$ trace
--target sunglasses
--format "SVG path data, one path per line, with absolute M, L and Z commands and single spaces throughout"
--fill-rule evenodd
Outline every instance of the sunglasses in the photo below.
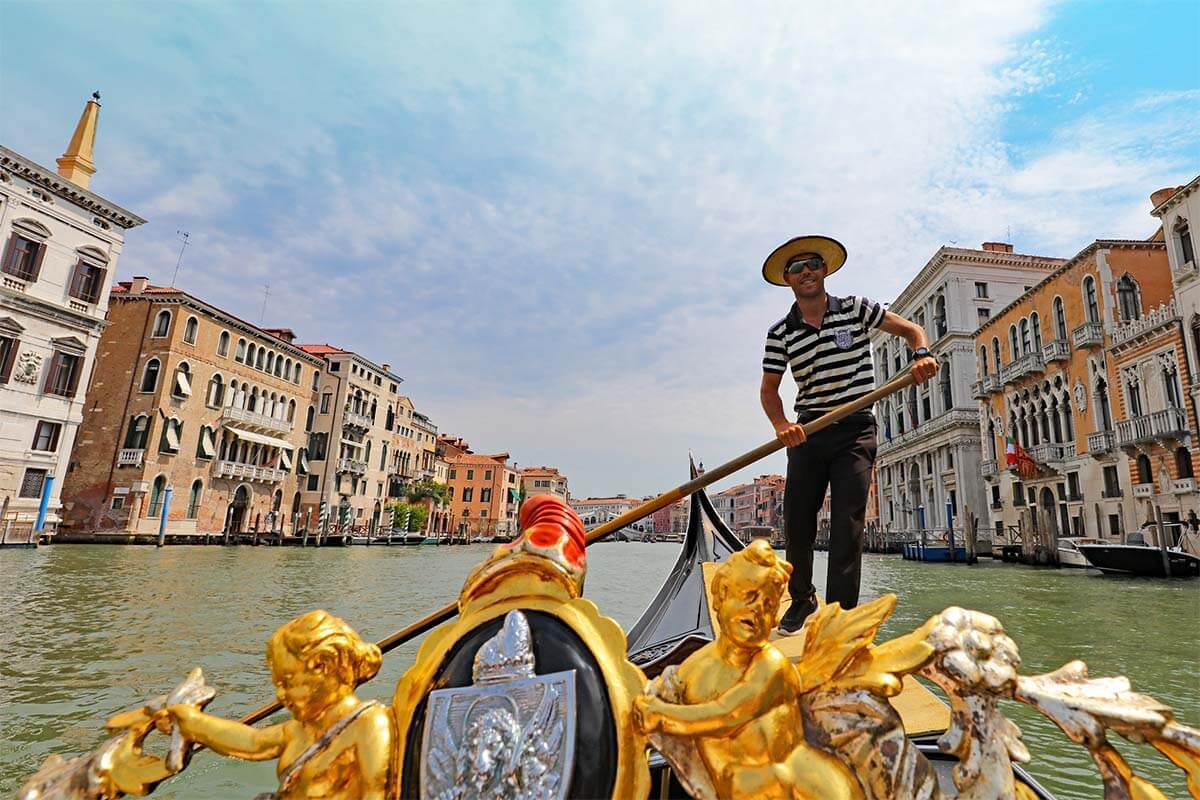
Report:
M 801 272 L 806 269 L 816 271 L 825 266 L 824 259 L 818 256 L 807 258 L 794 261 L 788 264 L 785 269 L 785 274 L 796 274 Z

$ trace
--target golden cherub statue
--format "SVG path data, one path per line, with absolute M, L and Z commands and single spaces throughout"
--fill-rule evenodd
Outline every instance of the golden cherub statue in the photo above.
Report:
M 694 795 L 724 798 L 794 798 L 836 800 L 862 797 L 855 777 L 838 758 L 806 742 L 800 704 L 801 680 L 792 662 L 768 641 L 792 566 L 778 557 L 766 542 L 759 539 L 718 567 L 713 582 L 713 602 L 720 629 L 715 640 L 690 656 L 676 670 L 668 669 L 635 702 L 636 724 L 648 734 L 665 733 L 650 740 L 658 746 L 663 738 L 678 737 L 693 740 L 704 769 L 680 772 L 681 779 L 701 777 L 701 784 L 688 786 Z
M 363 701 L 354 694 L 355 687 L 377 674 L 383 658 L 378 647 L 361 639 L 344 621 L 318 609 L 305 614 L 280 627 L 268 641 L 267 656 L 278 699 L 294 719 L 260 729 L 205 713 L 193 704 L 170 705 L 165 712 L 187 740 L 198 742 L 225 756 L 254 761 L 278 759 L 279 792 L 266 797 L 289 798 L 360 798 L 364 800 L 383 800 L 388 789 L 392 730 L 391 716 L 387 708 L 373 701 Z

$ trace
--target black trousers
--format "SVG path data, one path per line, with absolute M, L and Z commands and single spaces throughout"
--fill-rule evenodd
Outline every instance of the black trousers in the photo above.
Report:
M 784 508 L 787 560 L 794 566 L 788 588 L 794 603 L 806 603 L 815 608 L 815 588 L 812 582 L 813 547 L 817 531 L 817 516 L 829 489 L 831 516 L 826 602 L 839 602 L 844 609 L 856 607 L 859 596 L 864 519 L 876 452 L 876 425 L 872 414 L 857 413 L 840 422 L 814 434 L 802 446 L 787 448 L 788 463 Z M 818 415 L 800 413 L 799 422 L 809 421 Z

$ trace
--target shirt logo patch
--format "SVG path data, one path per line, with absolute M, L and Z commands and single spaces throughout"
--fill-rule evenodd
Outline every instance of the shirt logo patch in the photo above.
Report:
M 835 331 L 835 342 L 837 347 L 842 350 L 849 350 L 852 346 L 852 336 L 850 330 L 843 328 Z

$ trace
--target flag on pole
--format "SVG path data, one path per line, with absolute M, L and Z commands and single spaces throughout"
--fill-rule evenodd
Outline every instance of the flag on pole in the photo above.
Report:
M 1028 479 L 1036 476 L 1039 472 L 1037 462 L 1016 442 L 1012 436 L 1008 436 L 1006 446 L 1006 466 L 1014 467 L 1020 476 Z

